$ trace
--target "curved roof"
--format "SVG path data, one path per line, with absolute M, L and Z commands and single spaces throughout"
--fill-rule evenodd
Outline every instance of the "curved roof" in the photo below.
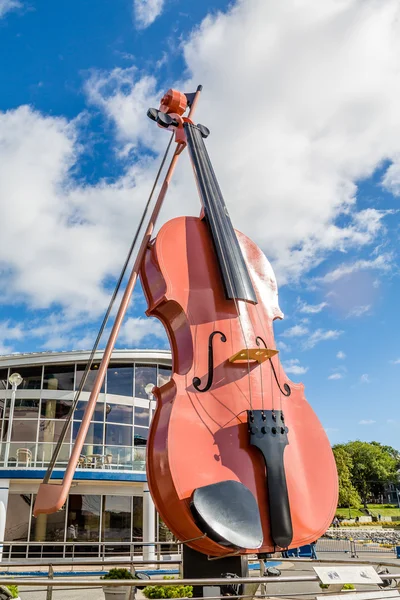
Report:
M 31 353 L 17 353 L 0 356 L 0 368 L 6 368 L 10 366 L 25 366 L 54 363 L 64 363 L 87 362 L 91 354 L 91 350 L 73 350 L 75 351 L 51 352 L 51 351 Z M 111 359 L 112 361 L 125 362 L 155 363 L 164 364 L 170 366 L 172 361 L 170 350 L 156 349 L 114 349 Z M 95 353 L 95 361 L 101 360 L 104 350 L 100 350 Z

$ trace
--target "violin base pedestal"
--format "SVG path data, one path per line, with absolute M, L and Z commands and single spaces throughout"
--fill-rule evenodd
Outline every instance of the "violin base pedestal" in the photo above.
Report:
M 215 578 L 220 578 L 222 574 L 236 575 L 239 577 L 249 577 L 247 556 L 229 556 L 212 560 L 206 555 L 198 552 L 190 548 L 186 545 L 183 545 L 183 553 L 182 557 L 183 565 L 183 579 L 197 579 L 202 578 L 206 579 Z M 221 596 L 221 586 L 193 586 L 193 597 L 210 597 Z M 234 578 L 227 578 L 227 585 L 234 585 Z M 235 598 L 235 594 L 229 594 L 232 600 Z M 245 593 L 239 589 L 238 595 Z

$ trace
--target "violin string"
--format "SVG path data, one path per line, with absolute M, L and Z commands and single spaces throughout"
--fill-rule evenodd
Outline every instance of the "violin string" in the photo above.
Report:
M 253 411 L 251 380 L 250 364 L 249 349 L 246 335 L 244 329 L 241 311 L 241 305 L 239 304 L 234 292 L 234 288 L 229 268 L 225 258 L 217 227 L 215 225 L 215 229 L 224 263 L 226 270 L 228 276 L 231 294 L 233 298 L 242 336 L 246 350 L 247 360 L 247 370 L 249 390 L 249 398 L 250 410 Z M 206 162 L 212 176 L 209 181 L 214 190 L 214 194 L 216 198 L 222 198 L 222 193 L 219 187 L 211 161 L 207 152 L 205 154 Z M 219 211 L 229 217 L 226 206 L 225 208 L 219 201 Z M 241 279 L 241 283 L 244 284 L 241 268 L 238 268 L 237 271 Z M 215 215 L 212 215 L 215 224 L 216 222 Z M 246 302 L 243 302 L 244 307 L 247 309 Z M 226 236 L 227 241 L 229 244 L 229 236 Z M 235 256 L 234 251 L 231 255 Z M 220 224 L 224 224 L 222 220 Z
M 217 192 L 216 197 L 223 198 L 221 190 L 219 188 L 217 180 L 209 157 L 207 155 L 210 170 L 214 176 L 215 187 Z M 263 374 L 262 363 L 259 363 L 260 375 L 260 382 L 262 401 L 262 411 L 264 411 L 264 404 L 263 381 L 262 376 Z M 249 394 L 251 398 L 250 366 L 250 360 L 247 343 L 245 337 L 246 348 L 248 357 L 247 360 L 248 377 L 249 387 Z M 251 318 L 250 313 L 248 309 L 247 302 L 243 302 L 242 305 L 247 314 L 252 327 L 255 339 L 257 338 L 253 321 Z M 262 331 L 265 338 L 267 339 L 266 331 L 265 330 L 258 311 L 256 309 L 256 314 Z M 272 408 L 274 411 L 273 379 L 272 372 L 270 368 L 271 387 L 272 393 Z M 242 271 L 239 267 L 237 271 L 241 280 L 241 283 L 244 284 Z M 228 214 L 227 208 L 221 202 L 220 210 Z M 241 317 L 239 317 L 241 325 L 242 325 Z M 240 246 L 239 239 L 238 241 Z
M 235 298 L 234 288 L 227 262 L 224 254 L 223 247 L 217 224 L 217 216 L 213 209 L 212 203 L 208 202 L 208 210 L 206 210 L 206 216 L 212 220 L 218 243 L 228 278 L 229 285 L 240 327 L 242 336 L 246 349 L 248 368 L 249 392 L 249 398 L 250 410 L 253 410 L 251 389 L 250 376 L 250 371 L 248 345 L 245 334 L 239 305 L 236 296 Z M 205 152 L 203 157 L 213 177 L 208 177 L 209 182 L 213 188 L 215 197 L 218 197 L 222 192 L 216 188 L 215 183 L 216 179 L 212 169 L 209 157 L 207 152 Z M 194 140 L 196 135 L 201 137 L 201 133 L 197 127 L 188 125 L 188 129 L 190 133 L 192 129 L 197 133 L 193 135 Z M 199 167 L 204 177 L 208 176 L 201 160 L 197 160 Z M 197 144 L 192 145 L 198 159 L 200 159 L 198 149 L 200 145 L 198 141 Z

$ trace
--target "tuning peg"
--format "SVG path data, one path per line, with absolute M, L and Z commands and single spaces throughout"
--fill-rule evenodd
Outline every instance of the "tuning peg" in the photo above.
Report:
M 151 120 L 156 121 L 157 121 L 157 119 L 159 111 L 155 108 L 149 108 L 147 112 L 147 115 Z
M 197 124 L 197 128 L 198 128 L 203 138 L 207 138 L 210 133 L 210 130 L 205 126 L 201 124 Z
M 172 118 L 169 114 L 159 111 L 158 114 L 157 119 L 156 119 L 158 124 L 162 127 L 168 128 L 170 126 L 178 126 L 178 122 Z

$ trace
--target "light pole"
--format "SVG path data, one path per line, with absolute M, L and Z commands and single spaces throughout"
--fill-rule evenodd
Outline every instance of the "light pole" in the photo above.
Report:
M 4 467 L 8 466 L 9 455 L 12 427 L 13 418 L 15 402 L 16 391 L 18 386 L 22 383 L 23 379 L 19 373 L 14 373 L 9 376 L 8 380 L 12 387 L 11 400 L 10 405 L 8 425 L 5 453 L 4 456 Z

